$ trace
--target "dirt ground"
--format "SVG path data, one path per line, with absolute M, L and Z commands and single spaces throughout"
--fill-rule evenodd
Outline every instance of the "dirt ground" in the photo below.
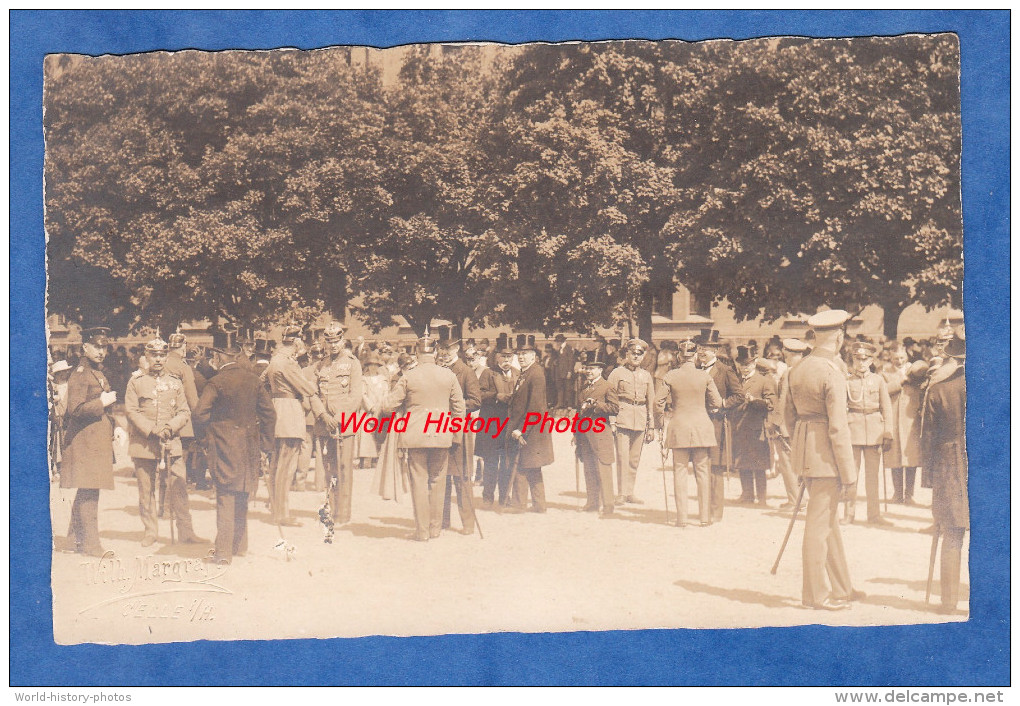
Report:
M 930 491 L 918 489 L 919 506 L 888 505 L 892 528 L 875 528 L 860 524 L 842 528 L 854 584 L 867 595 L 850 610 L 832 613 L 803 609 L 800 604 L 802 518 L 798 521 L 776 577 L 769 574 L 791 515 L 777 509 L 785 497 L 781 479 L 769 480 L 770 509 L 738 505 L 739 480 L 729 479 L 724 520 L 707 528 L 667 525 L 658 445 L 645 447 L 635 493 L 645 504 L 624 506 L 612 520 L 579 511 L 584 495 L 577 492 L 570 435 L 554 435 L 556 462 L 545 469 L 549 513 L 502 514 L 478 511 L 484 538 L 449 532 L 425 544 L 406 539 L 414 526 L 409 496 L 387 502 L 372 491 L 373 469 L 356 471 L 352 523 L 337 529 L 333 544 L 325 544 L 318 514 L 324 494 L 310 491 L 291 492 L 291 507 L 304 526 L 284 529 L 293 553 L 279 549 L 280 533 L 270 521 L 264 484 L 249 512 L 249 552 L 226 567 L 212 567 L 199 561 L 212 546 L 170 545 L 167 519 L 161 521 L 159 542 L 143 549 L 135 479 L 123 448 L 117 450 L 116 489 L 101 493 L 99 523 L 106 557 L 99 559 L 67 552 L 64 540 L 74 491 L 51 488 L 51 515 L 56 536 L 52 573 L 56 642 L 138 643 L 213 640 L 425 635 L 508 631 L 543 632 L 668 628 L 727 628 L 813 624 L 865 626 L 966 620 L 967 574 L 964 567 L 963 601 L 957 616 L 937 615 L 938 568 L 930 605 L 924 603 L 931 536 L 917 531 L 931 523 Z M 211 540 L 216 532 L 214 491 L 191 491 L 190 502 L 196 532 Z M 670 522 L 675 516 L 671 474 L 666 474 Z M 696 515 L 695 487 L 690 480 L 690 512 Z M 454 530 L 461 525 L 454 507 Z M 857 517 L 865 515 L 862 496 Z

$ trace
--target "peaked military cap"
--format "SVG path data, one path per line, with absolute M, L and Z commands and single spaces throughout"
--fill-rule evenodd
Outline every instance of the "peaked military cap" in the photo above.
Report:
M 808 346 L 805 342 L 797 338 L 787 338 L 782 340 L 783 349 L 793 352 L 805 352 Z
M 627 342 L 626 347 L 627 350 L 643 354 L 646 352 L 649 346 L 646 342 L 639 338 L 632 338 Z
M 82 342 L 98 346 L 105 346 L 109 345 L 109 339 L 111 332 L 110 328 L 103 326 L 89 327 L 82 330 Z
M 855 341 L 851 347 L 851 354 L 857 358 L 871 358 L 876 354 L 877 350 L 873 344 L 866 341 Z
M 769 374 L 774 373 L 778 370 L 778 368 L 775 361 L 760 357 L 755 359 L 755 365 L 757 370 L 763 373 Z
M 812 329 L 821 330 L 840 328 L 851 318 L 849 313 L 844 310 L 838 309 L 831 309 L 825 311 L 819 312 L 808 318 L 807 323 Z

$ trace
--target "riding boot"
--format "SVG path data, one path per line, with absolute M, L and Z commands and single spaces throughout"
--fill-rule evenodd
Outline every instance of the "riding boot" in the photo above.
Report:
M 890 469 L 894 488 L 894 493 L 893 502 L 901 505 L 904 501 L 904 469 L 900 467 Z
M 767 485 L 766 470 L 754 470 L 754 483 L 756 499 L 758 506 L 767 506 Z
M 739 472 L 739 477 L 741 489 L 740 503 L 745 504 L 750 504 L 754 502 L 754 486 L 753 471 L 741 469 Z
M 916 467 L 906 467 L 904 477 L 904 502 L 907 504 L 914 504 L 913 498 L 917 469 Z

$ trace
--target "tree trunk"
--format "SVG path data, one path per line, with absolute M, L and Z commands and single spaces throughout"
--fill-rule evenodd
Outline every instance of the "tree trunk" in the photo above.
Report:
M 901 301 L 891 301 L 882 303 L 883 313 L 883 333 L 887 341 L 896 340 L 899 320 L 902 313 L 906 307 L 905 303 Z

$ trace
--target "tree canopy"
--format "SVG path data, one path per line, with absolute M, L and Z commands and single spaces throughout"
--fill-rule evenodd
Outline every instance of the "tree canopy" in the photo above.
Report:
M 650 336 L 652 300 L 683 284 L 703 298 L 730 301 L 738 318 L 774 318 L 827 304 L 856 310 L 872 302 L 885 307 L 887 336 L 907 303 L 960 306 L 962 278 L 959 49 L 955 35 L 833 40 L 790 38 L 695 43 L 634 41 L 499 48 L 468 45 L 403 49 L 401 69 L 390 79 L 345 48 L 312 51 L 159 53 L 118 57 L 50 57 L 45 82 L 46 192 L 50 310 L 80 321 L 104 320 L 120 330 L 205 318 L 252 325 L 348 308 L 378 331 L 400 314 L 419 332 L 434 318 L 537 329 L 583 331 L 629 319 Z

